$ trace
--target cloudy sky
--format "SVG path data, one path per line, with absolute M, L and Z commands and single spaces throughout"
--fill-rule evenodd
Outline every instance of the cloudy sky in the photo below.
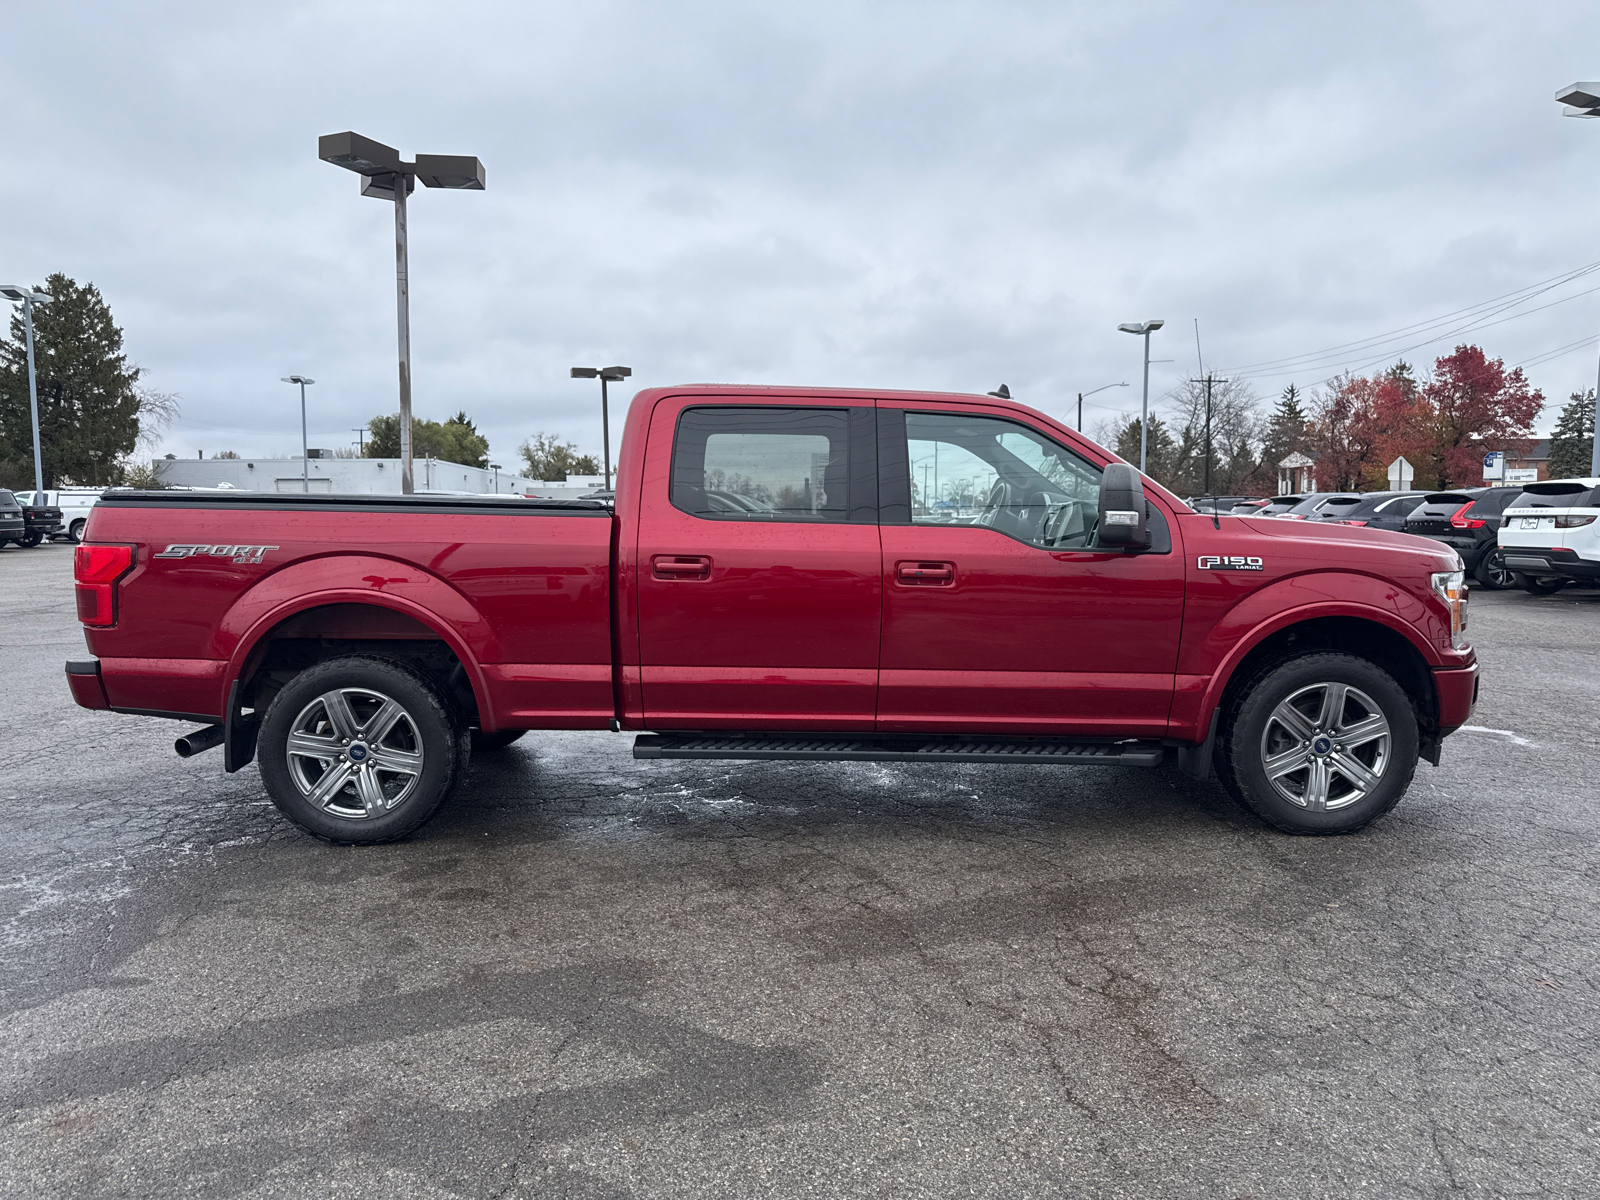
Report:
M 596 386 L 567 379 L 569 365 L 629 363 L 640 386 L 710 380 L 986 390 L 1003 381 L 1026 403 L 1065 415 L 1077 391 L 1129 380 L 1092 398 L 1087 425 L 1138 403 L 1139 344 L 1116 324 L 1158 316 L 1152 395 L 1196 372 L 1195 319 L 1208 366 L 1236 373 L 1256 363 L 1296 360 L 1246 373 L 1262 396 L 1403 356 L 1421 365 L 1468 338 L 1527 371 L 1550 399 L 1594 383 L 1600 314 L 1600 248 L 1600 122 L 1562 118 L 1556 88 L 1600 75 L 1600 8 L 1459 0 L 1303 3 L 860 2 L 750 3 L 543 2 L 54 3 L 1 6 L 0 279 L 37 282 L 54 270 L 101 286 L 150 385 L 183 397 L 164 450 L 285 454 L 298 448 L 298 398 L 280 375 L 312 374 L 312 445 L 345 445 L 368 417 L 395 408 L 392 205 L 360 196 L 355 176 L 316 160 L 317 135 L 350 129 L 414 153 L 477 153 L 487 166 L 486 193 L 417 190 L 410 208 L 415 411 L 436 420 L 464 407 L 508 464 L 527 433 L 545 429 L 599 449 Z

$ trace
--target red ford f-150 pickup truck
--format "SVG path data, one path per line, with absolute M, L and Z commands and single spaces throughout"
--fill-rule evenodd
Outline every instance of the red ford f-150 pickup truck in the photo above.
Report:
M 426 821 L 460 779 L 471 748 L 501 747 L 530 729 L 636 730 L 636 757 L 1156 765 L 1169 758 L 1196 778 L 1210 775 L 1269 824 L 1292 833 L 1350 832 L 1390 810 L 1409 785 L 1419 756 L 1437 762 L 1442 738 L 1467 720 L 1477 695 L 1477 660 L 1465 637 L 1467 593 L 1458 556 L 1431 540 L 1343 526 L 1199 514 L 1105 450 L 1039 412 L 993 397 L 863 390 L 695 386 L 642 391 L 630 406 L 613 502 L 479 498 L 112 492 L 92 510 L 76 562 L 78 608 L 93 658 L 66 666 L 79 705 L 203 723 L 177 743 L 183 755 L 221 745 L 229 772 L 255 761 L 279 810 L 314 835 L 351 844 L 397 839 Z

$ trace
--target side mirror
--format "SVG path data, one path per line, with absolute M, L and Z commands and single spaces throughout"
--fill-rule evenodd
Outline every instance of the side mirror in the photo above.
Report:
M 1147 504 L 1138 472 L 1130 464 L 1112 463 L 1105 467 L 1102 475 L 1098 503 L 1098 544 L 1107 547 L 1142 549 L 1148 547 Z

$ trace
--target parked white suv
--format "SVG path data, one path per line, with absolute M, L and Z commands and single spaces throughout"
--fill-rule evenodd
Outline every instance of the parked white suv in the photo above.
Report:
M 74 542 L 79 542 L 89 511 L 100 498 L 106 489 L 100 488 L 69 487 L 56 490 L 47 490 L 41 494 L 45 497 L 44 505 L 60 508 L 62 515 L 62 529 L 56 538 L 65 537 Z M 32 504 L 33 491 L 22 491 L 14 493 L 23 504 Z
M 1600 478 L 1581 478 L 1532 483 L 1504 511 L 1498 538 L 1506 568 L 1516 573 L 1523 588 L 1536 594 L 1549 594 L 1573 580 L 1600 584 Z

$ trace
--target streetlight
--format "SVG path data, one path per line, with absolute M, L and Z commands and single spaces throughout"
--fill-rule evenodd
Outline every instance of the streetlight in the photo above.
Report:
M 1138 323 L 1123 323 L 1118 326 L 1119 331 L 1142 336 L 1144 340 L 1143 397 L 1141 424 L 1140 473 L 1145 473 L 1147 455 L 1149 368 L 1150 363 L 1149 350 L 1149 334 L 1165 325 L 1163 320 L 1156 319 Z
M 499 464 L 491 464 L 489 465 L 494 472 L 494 484 L 495 494 L 498 494 L 498 471 L 501 469 Z
M 319 138 L 318 158 L 362 175 L 361 194 L 394 202 L 395 218 L 402 494 L 413 494 L 407 228 L 407 197 L 419 179 L 427 187 L 455 190 L 485 190 L 485 170 L 477 157 L 418 154 L 412 164 L 402 161 L 397 150 L 349 131 Z
M 1565 115 L 1571 117 L 1600 118 L 1600 82 L 1579 82 L 1557 91 L 1556 100 L 1566 106 Z M 1592 445 L 1591 462 L 1591 477 L 1600 476 L 1600 373 L 1597 373 L 1596 412 L 1597 423 Z
M 1086 395 L 1092 396 L 1100 391 L 1115 387 L 1126 387 L 1130 385 L 1125 382 L 1120 382 L 1101 386 L 1086 393 L 1080 391 L 1077 395 L 1077 429 L 1081 433 L 1083 425 L 1083 416 L 1082 412 L 1083 402 Z
M 616 382 L 631 376 L 632 368 L 624 366 L 610 366 L 601 368 L 581 367 L 572 367 L 570 373 L 572 378 L 599 378 L 602 390 L 602 410 L 604 454 L 605 488 L 611 489 L 611 470 L 609 452 L 609 435 L 607 382 Z
M 302 450 L 304 491 L 309 494 L 309 462 L 307 428 L 305 387 L 315 383 L 313 379 L 297 374 L 286 377 L 282 377 L 282 381 L 299 385 L 302 414 Z
M 0 295 L 23 305 L 26 334 L 26 345 L 35 474 L 35 504 L 43 506 L 45 502 L 43 484 L 41 441 L 36 388 L 32 305 L 39 303 L 49 303 L 53 298 L 49 293 L 18 285 L 0 285 Z

